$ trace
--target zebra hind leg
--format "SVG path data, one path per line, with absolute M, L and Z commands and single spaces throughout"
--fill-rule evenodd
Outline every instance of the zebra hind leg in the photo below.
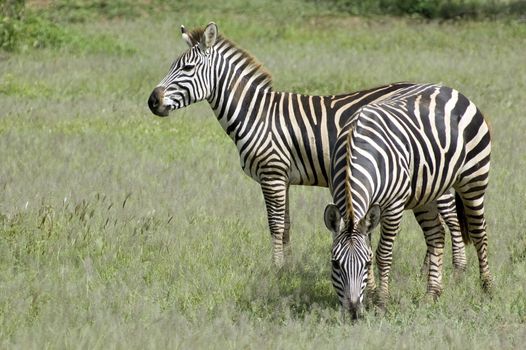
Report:
M 477 187 L 475 189 L 476 193 L 471 193 L 467 192 L 461 193 L 462 189 L 456 194 L 460 196 L 459 205 L 463 205 L 463 215 L 459 218 L 462 228 L 463 222 L 466 224 L 469 235 L 469 239 L 473 242 L 476 249 L 479 262 L 479 271 L 483 289 L 488 293 L 492 293 L 493 279 L 489 269 L 488 256 L 488 242 L 486 230 L 486 223 L 484 211 L 484 194 L 485 188 Z
M 426 248 L 426 252 L 423 263 L 422 264 L 421 270 L 420 272 L 422 276 L 427 276 L 429 272 L 429 267 L 430 259 L 428 250 Z
M 443 257 L 445 234 L 444 228 L 441 221 L 437 206 L 437 202 L 433 202 L 413 210 L 423 231 L 426 240 L 427 250 L 426 256 L 429 260 L 428 278 L 427 287 L 427 298 L 431 300 L 436 300 L 441 294 L 443 289 L 442 282 L 442 273 Z
M 461 276 L 466 269 L 467 263 L 465 248 L 460 228 L 455 205 L 455 198 L 452 192 L 446 192 L 445 194 L 438 198 L 437 202 L 440 215 L 450 231 L 452 248 L 452 261 L 456 276 Z
M 429 272 L 430 257 L 428 249 L 426 247 L 426 250 L 423 262 L 420 271 L 421 276 L 428 276 Z M 425 217 L 426 211 L 418 211 L 414 210 L 413 212 L 418 223 L 424 232 L 423 226 L 425 223 Z

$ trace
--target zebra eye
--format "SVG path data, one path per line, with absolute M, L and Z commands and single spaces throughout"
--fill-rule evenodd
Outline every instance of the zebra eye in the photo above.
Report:
M 339 263 L 337 260 L 331 260 L 332 264 L 332 266 L 334 269 L 338 269 L 340 268 Z
M 182 70 L 186 72 L 188 72 L 192 70 L 195 66 L 193 65 L 188 64 L 184 66 L 183 66 Z

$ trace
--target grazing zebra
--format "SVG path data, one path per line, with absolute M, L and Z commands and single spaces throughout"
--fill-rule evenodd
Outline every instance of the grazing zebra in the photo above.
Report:
M 489 290 L 492 282 L 487 259 L 487 240 L 484 213 L 484 196 L 488 182 L 491 146 L 489 128 L 482 114 L 471 101 L 454 89 L 426 83 L 407 90 L 393 98 L 363 106 L 341 131 L 332 154 L 330 187 L 335 204 L 328 205 L 325 211 L 325 223 L 334 236 L 332 255 L 332 281 L 343 309 L 350 311 L 353 317 L 360 315 L 365 290 L 375 287 L 373 272 L 371 268 L 372 252 L 369 235 L 374 227 L 381 222 L 381 234 L 376 253 L 376 261 L 379 271 L 378 303 L 383 307 L 388 296 L 388 279 L 391 266 L 394 239 L 399 231 L 402 214 L 405 209 L 411 209 L 421 217 L 420 223 L 425 235 L 430 260 L 427 293 L 432 298 L 438 297 L 442 290 L 441 274 L 444 239 L 444 231 L 439 218 L 437 199 L 452 187 L 455 191 L 457 209 L 464 242 L 473 241 L 478 254 L 480 274 L 484 289 Z M 344 217 L 344 225 L 340 225 L 340 217 Z
M 330 155 L 338 134 L 342 127 L 362 105 L 391 97 L 415 86 L 409 83 L 397 83 L 341 96 L 310 96 L 272 91 L 271 78 L 250 55 L 227 39 L 218 35 L 217 25 L 211 23 L 204 29 L 197 29 L 190 32 L 182 27 L 182 37 L 190 48 L 174 61 L 167 75 L 152 92 L 148 102 L 151 111 L 158 116 L 168 116 L 169 112 L 206 99 L 209 103 L 222 127 L 234 142 L 239 152 L 242 170 L 260 184 L 264 197 L 273 244 L 273 260 L 278 265 L 282 265 L 284 246 L 288 248 L 290 227 L 288 190 L 290 184 L 328 187 Z M 449 227 L 452 235 L 454 266 L 461 270 L 466 266 L 464 247 L 454 213 L 453 197 L 446 195 L 443 200 L 446 205 L 441 213 Z

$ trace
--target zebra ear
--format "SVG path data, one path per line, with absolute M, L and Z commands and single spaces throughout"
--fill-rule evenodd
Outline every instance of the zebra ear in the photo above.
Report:
M 205 29 L 203 37 L 201 43 L 200 41 L 200 46 L 203 51 L 205 51 L 210 48 L 215 44 L 218 34 L 218 30 L 217 26 L 214 22 L 210 22 Z
M 192 41 L 184 25 L 181 25 L 181 28 L 182 38 L 190 48 L 193 47 Z
M 365 217 L 361 219 L 358 223 L 357 227 L 359 232 L 365 235 L 367 235 L 379 224 L 381 216 L 381 211 L 379 206 L 375 204 L 370 208 Z
M 329 204 L 326 208 L 324 214 L 324 221 L 327 228 L 332 232 L 333 236 L 333 238 L 338 234 L 340 229 L 341 215 L 337 206 L 333 204 Z

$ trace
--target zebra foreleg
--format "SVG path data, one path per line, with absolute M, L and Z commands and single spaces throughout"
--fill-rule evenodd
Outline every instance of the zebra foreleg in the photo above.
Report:
M 286 225 L 287 201 L 288 187 L 286 182 L 279 180 L 268 181 L 261 181 L 261 186 L 267 211 L 267 217 L 272 240 L 272 246 L 273 250 L 272 257 L 273 263 L 278 267 L 282 267 L 284 264 L 284 240 L 286 228 L 290 223 Z M 288 228 L 287 230 L 286 238 L 287 240 L 286 245 L 289 241 Z
M 382 213 L 381 228 L 381 234 L 376 253 L 376 260 L 379 272 L 379 284 L 376 295 L 377 304 L 381 309 L 385 309 L 389 296 L 389 277 L 392 261 L 392 251 L 395 238 L 399 231 L 403 212 L 403 206 L 401 205 L 394 210 L 387 211 Z
M 285 214 L 284 221 L 283 242 L 283 246 L 285 258 L 288 259 L 291 257 L 292 253 L 291 245 L 290 244 L 290 226 L 289 203 L 289 190 L 288 185 L 286 190 L 285 197 Z
M 373 263 L 372 265 L 371 263 L 369 266 L 368 273 L 367 284 L 366 303 L 368 308 L 374 304 L 374 298 L 376 291 L 376 286 Z M 369 242 L 372 242 L 372 232 L 370 232 L 369 235 Z M 375 258 L 373 257 L 372 261 Z

